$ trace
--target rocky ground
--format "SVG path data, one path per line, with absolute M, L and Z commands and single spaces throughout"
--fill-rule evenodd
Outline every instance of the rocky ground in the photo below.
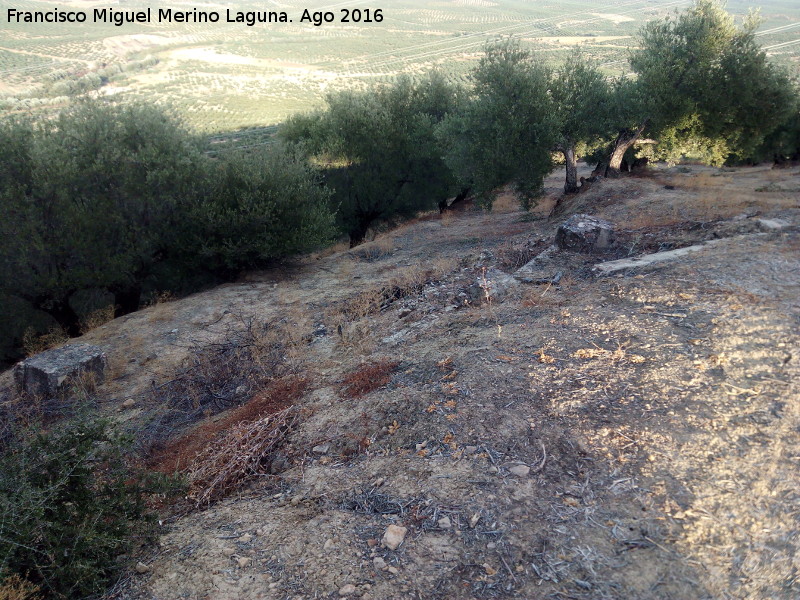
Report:
M 389 599 L 558 598 L 798 598 L 800 479 L 800 169 L 714 169 L 689 165 L 599 184 L 554 206 L 560 181 L 553 176 L 548 199 L 530 215 L 503 197 L 492 214 L 469 210 L 424 218 L 383 235 L 363 247 L 310 258 L 289 268 L 251 275 L 240 282 L 150 308 L 102 326 L 80 340 L 106 348 L 112 379 L 102 386 L 107 410 L 132 424 L 145 424 L 164 388 L 196 357 L 199 348 L 224 339 L 251 322 L 270 323 L 282 352 L 273 376 L 304 381 L 291 401 L 300 415 L 272 465 L 236 492 L 206 507 L 180 506 L 165 520 L 157 546 L 143 549 L 110 597 L 165 600 L 358 598 Z M 591 214 L 616 224 L 616 243 L 604 252 L 556 252 L 547 267 L 563 273 L 557 284 L 521 284 L 506 277 L 550 245 L 559 223 L 575 212 Z M 603 261 L 691 246 L 712 239 L 715 243 L 672 260 L 601 275 L 592 268 Z M 261 391 L 241 384 L 236 394 L 256 398 Z M 785 220 L 775 228 L 758 219 Z

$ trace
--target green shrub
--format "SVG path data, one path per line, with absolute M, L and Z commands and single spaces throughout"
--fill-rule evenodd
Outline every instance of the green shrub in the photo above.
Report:
M 197 264 L 199 257 L 205 269 L 224 276 L 234 275 L 244 269 L 262 267 L 273 260 L 317 248 L 332 240 L 335 231 L 333 214 L 329 207 L 329 192 L 322 187 L 309 166 L 278 147 L 256 153 L 236 152 L 225 154 L 211 164 L 202 197 L 193 199 L 186 205 L 184 226 L 185 238 L 179 245 L 186 255 L 188 264 Z
M 119 565 L 116 557 L 130 550 L 135 542 L 144 540 L 152 531 L 153 516 L 148 510 L 145 502 L 148 492 L 157 489 L 164 492 L 166 480 L 160 480 L 131 468 L 124 454 L 131 441 L 129 437 L 120 433 L 107 421 L 83 407 L 68 421 L 55 424 L 48 429 L 38 426 L 25 428 L 17 435 L 0 459 L 0 581 L 16 575 L 37 585 L 47 598 L 82 598 L 104 591 Z

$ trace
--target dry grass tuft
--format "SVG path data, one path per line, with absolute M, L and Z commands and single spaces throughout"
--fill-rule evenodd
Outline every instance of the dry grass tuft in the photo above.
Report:
M 80 330 L 82 334 L 88 333 L 88 332 L 114 320 L 115 316 L 115 308 L 113 304 L 110 304 L 106 306 L 95 310 L 91 312 L 82 319 Z
M 34 355 L 59 346 L 63 344 L 69 340 L 69 336 L 65 330 L 58 326 L 52 326 L 46 333 L 42 334 L 37 333 L 33 328 L 27 328 L 24 333 L 22 339 L 22 347 L 26 355 L 30 357 Z
M 391 375 L 399 363 L 395 361 L 382 360 L 363 365 L 355 371 L 346 376 L 340 387 L 340 392 L 350 398 L 357 398 L 376 390 L 388 384 L 391 380 Z
M 373 262 L 391 255 L 394 249 L 395 241 L 392 236 L 387 235 L 361 245 L 357 248 L 351 251 L 349 254 L 358 260 L 368 262 Z
M 41 600 L 40 587 L 22 578 L 17 574 L 13 574 L 3 579 L 0 585 L 0 600 Z
M 272 456 L 285 440 L 289 432 L 295 428 L 300 419 L 300 411 L 294 406 L 253 421 L 245 421 L 233 426 L 213 441 L 212 445 L 204 450 L 196 457 L 189 470 L 190 488 L 188 497 L 198 505 L 208 505 L 239 489 L 254 476 L 262 472 Z

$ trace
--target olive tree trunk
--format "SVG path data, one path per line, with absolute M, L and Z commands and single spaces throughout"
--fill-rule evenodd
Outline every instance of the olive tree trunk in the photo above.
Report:
M 566 176 L 564 190 L 565 194 L 570 194 L 577 193 L 579 190 L 577 174 L 577 158 L 574 145 L 566 145 L 562 147 L 562 152 L 564 156 L 566 167 Z

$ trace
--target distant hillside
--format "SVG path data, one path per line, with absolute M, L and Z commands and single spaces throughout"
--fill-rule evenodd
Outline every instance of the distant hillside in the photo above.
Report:
M 624 67 L 625 52 L 642 23 L 688 5 L 686 0 L 622 0 L 600 6 L 589 1 L 538 3 L 519 0 L 430 2 L 422 0 L 397 0 L 381 10 L 381 22 L 367 23 L 369 3 L 357 0 L 345 6 L 328 2 L 289 0 L 277 6 L 251 2 L 237 3 L 235 10 L 245 14 L 275 10 L 285 12 L 293 22 L 260 24 L 228 23 L 226 9 L 216 5 L 199 6 L 188 2 L 133 1 L 118 5 L 86 2 L 58 9 L 85 11 L 87 23 L 8 23 L 8 10 L 53 12 L 56 3 L 1 0 L 0 5 L 0 108 L 4 113 L 64 105 L 70 96 L 85 92 L 173 104 L 191 125 L 206 132 L 274 124 L 294 113 L 319 106 L 328 91 L 346 88 L 361 88 L 376 81 L 388 81 L 401 73 L 418 74 L 437 66 L 462 80 L 477 61 L 486 42 L 499 36 L 514 35 L 555 63 L 561 61 L 572 46 L 584 44 L 589 54 L 601 59 L 610 74 Z M 767 0 L 761 3 L 764 20 L 758 40 L 778 60 L 797 72 L 800 64 L 800 4 L 786 0 Z M 158 9 L 177 11 L 218 11 L 218 23 L 157 23 Z M 133 13 L 151 8 L 151 23 L 91 23 L 94 8 Z M 320 26 L 301 21 L 305 7 L 310 13 L 331 11 L 334 21 Z M 734 14 L 745 14 L 752 3 L 736 0 L 727 6 Z

